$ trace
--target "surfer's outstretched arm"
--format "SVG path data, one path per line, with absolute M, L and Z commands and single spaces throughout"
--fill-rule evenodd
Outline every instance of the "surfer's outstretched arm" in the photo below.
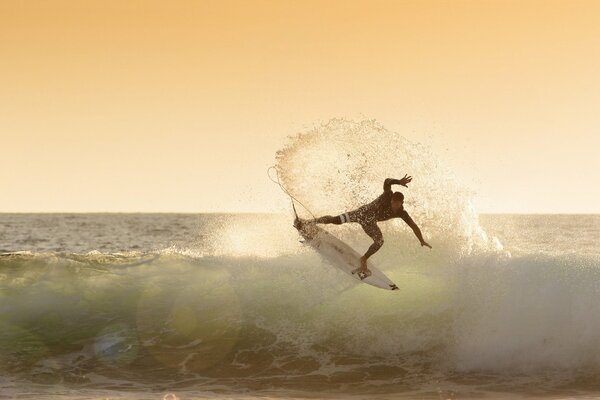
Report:
M 400 185 L 407 187 L 407 184 L 411 182 L 412 178 L 412 177 L 405 174 L 404 178 L 397 180 L 399 179 L 388 178 L 384 180 L 384 184 L 383 189 L 384 187 L 384 192 L 391 191 L 391 185 L 397 184 Z
M 424 240 L 420 229 L 417 225 L 408 214 L 409 213 L 405 212 L 402 218 L 409 226 L 413 231 L 416 237 L 419 239 L 421 246 L 425 246 L 431 248 L 429 249 L 433 248 Z

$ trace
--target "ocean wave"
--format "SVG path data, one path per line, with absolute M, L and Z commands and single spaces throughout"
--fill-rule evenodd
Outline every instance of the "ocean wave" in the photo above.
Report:
M 132 387 L 242 387 L 253 390 L 267 388 L 337 390 L 349 392 L 390 393 L 418 391 L 437 397 L 440 379 L 455 386 L 463 384 L 492 390 L 537 388 L 568 387 L 569 379 L 580 390 L 587 381 L 592 388 L 600 375 L 600 302 L 600 261 L 590 253 L 548 254 L 520 249 L 515 257 L 480 226 L 470 191 L 423 146 L 413 143 L 371 121 L 354 122 L 338 119 L 293 137 L 277 155 L 277 167 L 283 185 L 316 214 L 342 213 L 378 196 L 384 178 L 410 173 L 415 178 L 406 191 L 406 206 L 434 250 L 422 249 L 403 221 L 390 221 L 380 224 L 387 242 L 371 260 L 398 285 L 399 291 L 384 291 L 360 283 L 333 267 L 308 246 L 302 246 L 289 218 L 250 215 L 198 217 L 193 227 L 182 214 L 176 218 L 188 229 L 154 230 L 155 225 L 171 227 L 171 219 L 155 215 L 149 223 L 141 217 L 111 216 L 81 239 L 82 221 L 52 248 L 63 248 L 62 241 L 95 251 L 80 252 L 16 252 L 0 254 L 0 376 L 24 378 L 35 383 L 127 388 Z M 354 223 L 325 228 L 361 252 L 371 243 Z M 155 249 L 151 251 L 107 251 L 116 248 Z M 162 234 L 160 243 L 168 245 L 157 246 L 154 234 Z M 146 233 L 135 236 L 142 226 Z M 5 248 L 16 248 L 9 240 Z
M 437 257 L 413 257 L 405 265 L 393 267 L 394 252 L 384 253 L 380 265 L 401 289 L 390 293 L 360 284 L 326 263 L 314 252 L 304 251 L 272 257 L 215 255 L 192 257 L 169 250 L 167 254 L 154 253 L 80 254 L 5 254 L 0 257 L 0 352 L 4 374 L 23 374 L 41 379 L 90 380 L 93 374 L 136 381 L 187 379 L 268 379 L 285 376 L 290 380 L 325 379 L 351 384 L 366 373 L 390 380 L 417 371 L 433 377 L 436 372 L 544 375 L 553 370 L 569 374 L 600 370 L 600 357 L 596 351 L 600 342 L 600 306 L 597 302 L 600 280 L 598 259 L 535 255 L 516 257 L 494 254 L 468 256 L 448 263 Z

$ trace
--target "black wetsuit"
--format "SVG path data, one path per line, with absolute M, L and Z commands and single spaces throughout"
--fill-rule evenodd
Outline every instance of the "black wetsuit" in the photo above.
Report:
M 336 216 L 326 216 L 316 219 L 315 222 L 329 224 L 340 224 L 348 222 L 355 222 L 360 224 L 363 229 L 374 241 L 364 256 L 367 258 L 380 249 L 384 242 L 382 233 L 377 224 L 378 221 L 384 221 L 393 218 L 402 218 L 408 225 L 412 227 L 414 223 L 410 216 L 403 208 L 395 212 L 392 210 L 391 203 L 392 194 L 391 185 L 400 183 L 399 180 L 387 178 L 384 182 L 384 192 L 372 202 L 362 206 L 355 210 Z

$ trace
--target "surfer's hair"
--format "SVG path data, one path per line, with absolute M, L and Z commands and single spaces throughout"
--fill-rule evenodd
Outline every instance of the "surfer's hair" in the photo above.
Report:
M 404 196 L 403 193 L 399 192 L 394 192 L 392 196 L 392 201 L 402 201 L 404 200 Z

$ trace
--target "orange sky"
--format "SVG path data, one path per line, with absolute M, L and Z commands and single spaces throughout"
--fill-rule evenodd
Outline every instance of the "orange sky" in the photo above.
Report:
M 600 21 L 600 2 L 596 1 L 204 1 L 51 1 L 4 1 L 0 2 L 0 181 L 0 211 L 273 211 L 281 208 L 282 197 L 264 173 L 287 135 L 332 117 L 373 118 L 410 139 L 431 145 L 478 194 L 477 205 L 484 212 L 600 212 Z

